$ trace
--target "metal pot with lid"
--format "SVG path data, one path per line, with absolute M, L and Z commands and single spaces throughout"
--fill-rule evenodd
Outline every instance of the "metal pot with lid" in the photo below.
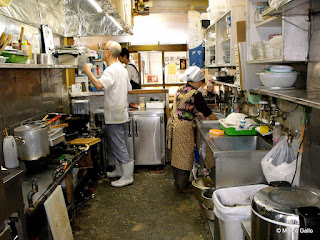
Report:
M 46 157 L 50 152 L 48 129 L 45 125 L 43 128 L 41 124 L 33 123 L 18 127 L 14 129 L 14 135 L 17 141 L 17 146 L 19 158 L 22 160 L 29 161 L 37 160 L 42 157 Z
M 270 187 L 260 190 L 254 197 L 252 203 L 252 216 L 251 220 L 252 228 L 252 239 L 257 240 L 278 240 L 319 239 L 318 233 L 320 221 L 320 191 L 295 187 Z

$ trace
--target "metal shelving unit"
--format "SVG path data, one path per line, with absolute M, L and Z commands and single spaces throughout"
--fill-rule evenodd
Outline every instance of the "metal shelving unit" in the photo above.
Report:
M 261 89 L 259 90 L 250 90 L 250 93 L 265 95 L 278 98 L 284 100 L 299 104 L 310 107 L 320 109 L 320 91 L 315 90 L 293 89 L 278 89 L 280 90 L 272 89 Z
M 56 65 L 38 64 L 27 64 L 9 63 L 2 63 L 4 64 L 0 64 L 0 68 L 5 69 L 63 69 L 78 68 L 78 66 L 76 65 Z

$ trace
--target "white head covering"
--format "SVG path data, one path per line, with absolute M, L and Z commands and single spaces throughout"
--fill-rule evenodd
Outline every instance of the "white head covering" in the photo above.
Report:
M 180 79 L 182 79 L 184 81 L 188 81 L 197 82 L 201 81 L 205 79 L 205 77 L 200 68 L 196 66 L 190 66 L 184 73 L 180 74 Z

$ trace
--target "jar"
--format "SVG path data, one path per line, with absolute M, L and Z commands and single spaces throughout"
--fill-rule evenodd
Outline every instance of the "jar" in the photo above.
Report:
M 141 108 L 145 108 L 145 97 L 139 97 L 138 100 L 138 104 L 140 107 Z

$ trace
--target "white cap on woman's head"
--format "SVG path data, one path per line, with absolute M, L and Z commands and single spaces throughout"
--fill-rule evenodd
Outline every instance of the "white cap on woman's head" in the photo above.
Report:
M 179 75 L 180 79 L 182 79 L 184 81 L 198 82 L 204 80 L 205 78 L 204 74 L 198 66 L 191 66 L 183 73 Z

